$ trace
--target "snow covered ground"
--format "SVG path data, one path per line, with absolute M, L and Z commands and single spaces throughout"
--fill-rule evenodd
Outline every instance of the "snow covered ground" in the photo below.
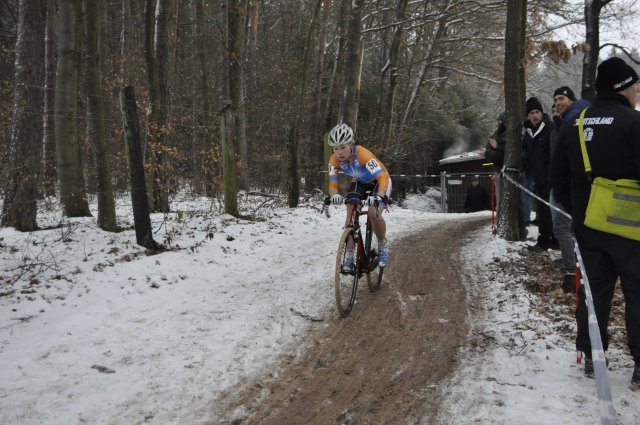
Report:
M 96 230 L 95 219 L 63 219 L 56 207 L 38 223 L 43 227 L 63 223 L 63 227 L 26 234 L 0 228 L 0 424 L 194 424 L 212 421 L 212 402 L 227 389 L 265 368 L 274 367 L 278 356 L 301 344 L 311 323 L 305 316 L 323 319 L 324 323 L 338 319 L 334 304 L 332 274 L 336 244 L 341 231 L 343 212 L 334 206 L 331 219 L 322 216 L 315 202 L 292 210 L 263 204 L 264 198 L 242 197 L 240 201 L 243 214 L 253 214 L 254 220 L 239 220 L 219 212 L 219 205 L 208 200 L 174 200 L 175 213 L 153 215 L 154 237 L 172 250 L 148 257 L 135 243 L 130 207 L 125 201 L 118 204 L 119 224 L 128 230 L 115 234 Z M 594 381 L 585 379 L 576 364 L 571 341 L 555 336 L 545 319 L 528 308 L 537 301 L 522 288 L 502 279 L 492 266 L 495 258 L 517 258 L 516 245 L 495 239 L 487 228 L 466 241 L 468 288 L 485 299 L 471 335 L 493 341 L 483 352 L 477 344 L 462 351 L 465 367 L 442 388 L 450 397 L 447 423 L 535 424 L 599 423 Z M 456 214 L 438 214 L 439 204 L 426 196 L 413 196 L 401 207 L 394 206 L 386 216 L 391 244 L 405 234 L 463 216 Z M 630 363 L 627 353 L 617 353 L 611 373 L 614 401 L 621 424 L 640 424 L 640 394 L 629 391 Z

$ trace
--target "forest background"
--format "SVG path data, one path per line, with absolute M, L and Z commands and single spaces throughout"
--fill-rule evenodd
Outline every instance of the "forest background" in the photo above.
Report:
M 97 223 L 103 230 L 116 231 L 113 195 L 135 189 L 128 167 L 124 87 L 135 99 L 146 180 L 143 189 L 151 212 L 168 212 L 175 194 L 207 195 L 224 203 L 225 212 L 238 216 L 235 194 L 242 190 L 287 196 L 289 206 L 296 206 L 301 194 L 323 188 L 327 150 L 325 135 L 337 122 L 347 122 L 355 128 L 357 142 L 374 151 L 395 175 L 438 173 L 438 160 L 448 155 L 482 147 L 495 126 L 497 116 L 505 107 L 505 46 L 512 40 L 505 36 L 508 3 L 525 5 L 526 22 L 523 58 L 527 96 L 536 95 L 550 112 L 553 89 L 565 84 L 591 97 L 583 72 L 585 55 L 593 49 L 585 41 L 595 29 L 614 37 L 614 42 L 595 42 L 601 58 L 616 54 L 637 65 L 638 2 L 613 0 L 581 2 L 558 0 L 501 1 L 317 0 L 146 0 L 142 1 L 64 0 L 5 0 L 0 3 L 0 145 L 2 196 L 2 225 L 27 231 L 37 229 L 37 200 L 59 195 L 66 217 L 89 215 L 88 201 L 95 196 L 99 205 Z M 398 194 L 413 188 L 399 177 L 393 181 Z M 584 4 L 589 4 L 598 19 L 594 22 Z

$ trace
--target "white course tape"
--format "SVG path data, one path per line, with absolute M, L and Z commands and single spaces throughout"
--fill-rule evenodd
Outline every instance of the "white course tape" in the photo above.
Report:
M 577 241 L 573 235 L 575 252 L 581 274 L 581 282 L 585 291 L 585 302 L 587 306 L 588 314 L 588 327 L 596 385 L 597 394 L 599 405 L 601 425 L 616 425 L 616 419 L 615 409 L 614 409 L 606 360 L 594 306 L 593 299 L 586 271 Z M 501 174 L 511 183 L 541 202 L 568 218 L 572 219 L 571 215 L 537 196 L 505 173 L 504 174 L 504 166 Z
M 594 307 L 592 294 L 585 268 L 576 239 L 573 237 L 576 255 L 581 273 L 582 286 L 584 286 L 586 303 L 588 311 L 589 322 L 588 327 L 593 361 L 597 395 L 600 408 L 601 425 L 616 425 L 616 417 L 610 387 L 610 383 L 603 346 Z

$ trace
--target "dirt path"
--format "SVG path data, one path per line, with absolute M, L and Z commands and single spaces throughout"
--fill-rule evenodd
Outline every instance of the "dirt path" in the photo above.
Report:
M 359 291 L 357 303 L 349 318 L 343 319 L 336 318 L 320 333 L 312 336 L 314 343 L 309 351 L 282 364 L 278 373 L 244 385 L 225 400 L 226 406 L 217 424 L 271 424 L 275 425 L 312 424 L 395 424 L 433 423 L 441 400 L 437 384 L 457 366 L 456 352 L 468 334 L 466 291 L 462 282 L 458 254 L 468 232 L 488 222 L 478 218 L 461 221 L 449 221 L 398 242 L 391 247 L 391 265 L 386 272 L 382 289 L 373 295 L 369 292 L 364 281 Z

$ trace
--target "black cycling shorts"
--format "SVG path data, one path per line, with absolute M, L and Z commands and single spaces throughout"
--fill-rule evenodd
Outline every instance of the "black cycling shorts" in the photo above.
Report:
M 374 182 L 366 183 L 355 181 L 351 181 L 346 198 L 349 199 L 365 200 L 368 196 L 376 194 L 378 189 L 378 182 L 377 180 Z

